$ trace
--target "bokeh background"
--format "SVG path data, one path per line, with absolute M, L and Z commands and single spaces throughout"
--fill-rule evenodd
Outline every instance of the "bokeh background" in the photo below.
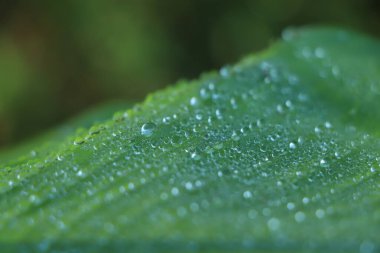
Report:
M 380 0 L 320 0 L 316 1 L 296 0 L 253 0 L 215 1 L 197 0 L 186 1 L 170 0 L 90 0 L 40 1 L 0 0 L 0 148 L 6 148 L 61 123 L 88 108 L 107 101 L 141 101 L 147 93 L 174 83 L 179 78 L 193 79 L 203 71 L 219 68 L 225 64 L 238 61 L 242 56 L 265 48 L 275 39 L 279 37 L 283 29 L 289 26 L 299 26 L 311 24 L 337 25 L 358 30 L 379 37 L 380 33 Z

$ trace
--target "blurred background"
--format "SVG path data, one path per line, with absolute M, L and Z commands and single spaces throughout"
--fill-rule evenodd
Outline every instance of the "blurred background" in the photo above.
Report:
M 299 26 L 307 24 L 320 24 L 337 25 L 358 30 L 379 37 L 380 33 L 380 0 L 321 0 L 317 1 L 295 0 L 236 0 L 232 1 L 204 0 L 181 1 L 175 0 L 90 0 L 40 1 L 0 0 L 0 148 L 5 148 L 57 125 L 86 109 L 106 101 L 141 101 L 147 93 L 174 83 L 179 78 L 193 79 L 203 71 L 219 68 L 225 64 L 238 61 L 242 56 L 265 48 L 275 39 L 279 37 L 283 29 L 289 26 Z

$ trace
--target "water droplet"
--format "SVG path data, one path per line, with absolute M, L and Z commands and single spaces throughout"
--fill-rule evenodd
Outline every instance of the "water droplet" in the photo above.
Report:
M 293 106 L 292 102 L 289 100 L 288 99 L 285 103 L 286 107 L 288 108 L 292 108 Z
M 302 200 L 303 204 L 305 204 L 305 205 L 309 203 L 310 201 L 311 200 L 307 197 L 304 197 Z
M 217 118 L 220 119 L 222 119 L 223 118 L 222 113 L 223 112 L 219 109 L 216 109 L 215 113 Z
M 332 70 L 332 74 L 336 77 L 339 77 L 340 73 L 340 70 L 338 66 L 333 66 L 331 72 Z
M 185 187 L 187 190 L 192 190 L 193 188 L 193 184 L 190 182 L 186 182 Z
M 243 197 L 246 199 L 252 198 L 252 193 L 248 190 L 243 193 Z
M 373 167 L 371 167 L 370 170 L 372 173 L 376 172 L 376 169 Z
M 184 217 L 187 213 L 187 211 L 185 207 L 182 206 L 178 208 L 177 211 L 177 215 L 180 217 Z
M 242 134 L 247 134 L 250 130 L 249 126 L 245 126 L 241 128 L 240 131 Z
M 284 30 L 283 29 L 282 35 L 282 39 L 285 41 L 290 41 L 295 37 L 296 33 L 294 29 L 288 28 Z
M 296 144 L 292 142 L 289 144 L 289 148 L 291 149 L 295 149 L 296 148 Z
M 130 190 L 134 190 L 135 188 L 135 187 L 134 183 L 130 182 L 129 184 L 128 182 L 128 189 Z
M 190 105 L 192 106 L 196 106 L 198 103 L 198 99 L 196 97 L 192 97 L 190 100 Z
M 293 210 L 295 208 L 295 204 L 293 202 L 289 202 L 288 204 L 287 202 L 287 209 L 289 210 Z
M 306 59 L 308 59 L 312 57 L 312 52 L 310 48 L 306 47 L 304 47 L 301 52 L 302 56 Z
M 179 189 L 177 187 L 173 187 L 171 190 L 171 194 L 174 196 L 178 196 L 179 194 Z
M 167 117 L 163 117 L 162 122 L 165 124 L 169 124 L 171 119 L 169 116 L 165 116 Z
M 200 211 L 199 210 L 199 206 L 196 202 L 192 202 L 190 205 L 190 209 L 194 212 Z
M 215 150 L 221 150 L 223 147 L 223 143 L 221 142 L 216 144 L 215 143 L 215 147 L 214 145 Z
M 153 122 L 149 122 L 144 124 L 143 124 L 141 128 L 141 134 L 148 137 L 152 135 L 156 127 L 156 126 Z
M 321 59 L 325 57 L 326 55 L 326 53 L 324 49 L 319 47 L 317 47 L 314 52 L 316 57 Z
M 296 221 L 297 222 L 299 223 L 304 221 L 306 217 L 306 216 L 303 212 L 299 211 L 295 214 L 295 215 L 294 217 Z
M 229 67 L 225 66 L 221 68 L 219 72 L 220 75 L 225 78 L 229 77 L 230 73 Z
M 236 98 L 231 98 L 230 101 L 230 103 L 233 109 L 237 109 L 238 108 L 237 103 L 235 99 Z
M 126 112 L 116 112 L 113 116 L 113 120 L 117 122 L 123 121 L 124 120 L 128 117 L 128 113 Z
M 280 225 L 280 221 L 276 218 L 272 218 L 268 220 L 267 224 L 270 230 L 274 231 L 279 229 Z
M 257 217 L 258 213 L 256 210 L 252 209 L 248 211 L 248 218 L 251 219 L 255 219 Z
M 325 123 L 325 127 L 328 129 L 332 128 L 332 124 L 330 122 L 326 121 Z
M 278 105 L 277 104 L 276 109 L 278 113 L 283 113 L 284 111 L 283 107 L 281 106 L 283 105 Z
M 327 161 L 323 159 L 320 160 L 320 165 L 324 167 L 325 166 L 327 166 Z
M 74 141 L 73 144 L 75 145 L 79 145 L 84 143 L 85 141 L 85 139 L 81 137 L 77 137 Z
M 239 135 L 235 132 L 237 131 L 233 131 L 231 136 L 232 140 L 237 141 L 241 140 L 240 139 Z
M 160 196 L 160 198 L 163 200 L 167 200 L 168 196 L 168 194 L 164 192 L 165 193 L 161 193 Z
M 105 127 L 102 125 L 96 125 L 92 126 L 89 130 L 89 133 L 90 135 L 94 135 L 100 133 Z
M 201 157 L 196 150 L 195 152 L 191 153 L 191 158 L 195 160 L 196 160 L 196 161 L 201 159 Z
M 325 214 L 325 211 L 322 209 L 317 209 L 315 213 L 316 217 L 320 219 L 324 218 Z

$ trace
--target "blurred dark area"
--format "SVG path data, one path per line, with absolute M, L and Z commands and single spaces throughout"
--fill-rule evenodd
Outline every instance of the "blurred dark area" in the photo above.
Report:
M 140 101 L 148 93 L 174 83 L 179 78 L 194 79 L 203 71 L 219 68 L 225 64 L 238 61 L 242 56 L 265 48 L 275 39 L 279 37 L 283 29 L 289 26 L 300 26 L 310 24 L 336 25 L 361 31 L 379 37 L 380 33 L 380 1 L 372 0 L 321 0 L 317 1 L 295 0 L 280 1 L 264 0 L 207 1 L 203 0 L 182 1 L 168 0 L 132 0 L 128 1 L 106 0 L 25 1 L 11 0 L 0 0 L 0 147 L 6 147 L 54 126 L 85 109 L 109 100 Z

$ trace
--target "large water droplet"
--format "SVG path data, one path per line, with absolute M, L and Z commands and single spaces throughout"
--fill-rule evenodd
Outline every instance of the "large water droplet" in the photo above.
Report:
M 299 223 L 304 221 L 306 219 L 306 215 L 304 213 L 300 211 L 298 211 L 295 215 L 294 217 L 296 221 L 297 222 Z
M 270 230 L 274 231 L 279 229 L 281 223 L 280 222 L 277 218 L 272 218 L 268 220 L 267 224 Z
M 243 193 L 243 197 L 246 199 L 252 198 L 252 193 L 248 190 Z
M 151 136 L 153 133 L 156 127 L 156 126 L 153 122 L 149 122 L 144 124 L 143 125 L 141 128 L 141 134 L 145 136 Z

